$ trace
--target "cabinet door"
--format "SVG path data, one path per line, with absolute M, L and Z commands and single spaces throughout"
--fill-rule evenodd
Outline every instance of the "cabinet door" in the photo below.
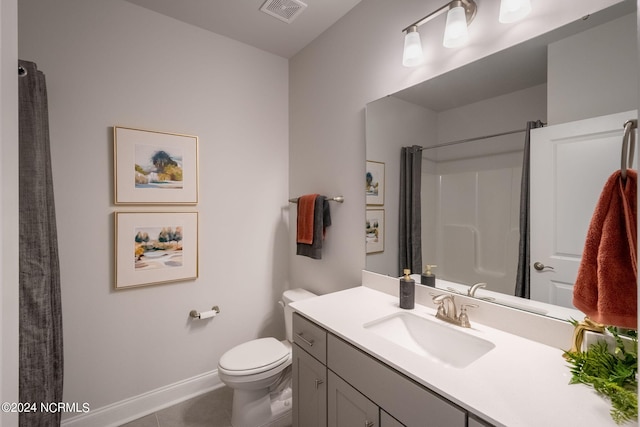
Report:
M 297 344 L 293 344 L 293 359 L 292 363 L 293 375 L 293 427 L 327 427 L 327 389 L 326 385 L 327 371 L 324 365 L 300 348 Z
M 494 427 L 489 423 L 473 415 L 469 414 L 468 419 L 468 427 Z
M 331 371 L 329 369 L 328 374 L 328 427 L 379 427 L 379 408 L 372 402 Z
M 380 427 L 405 427 L 404 425 L 391 416 L 386 412 L 384 410 L 380 409 Z

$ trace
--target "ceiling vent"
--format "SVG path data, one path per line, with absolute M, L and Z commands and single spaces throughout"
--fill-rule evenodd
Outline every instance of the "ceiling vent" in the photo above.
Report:
M 261 6 L 260 10 L 278 19 L 287 23 L 291 23 L 296 18 L 303 12 L 307 5 L 301 1 L 297 0 L 268 0 Z

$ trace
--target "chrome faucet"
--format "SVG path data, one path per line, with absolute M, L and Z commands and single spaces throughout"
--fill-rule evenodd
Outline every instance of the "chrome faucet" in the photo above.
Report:
M 432 301 L 439 306 L 437 307 L 436 318 L 461 327 L 469 328 L 470 324 L 467 312 L 467 307 L 479 307 L 475 304 L 461 304 L 460 309 L 460 313 L 458 316 L 454 297 L 453 295 L 441 294 L 442 295 L 433 296 Z

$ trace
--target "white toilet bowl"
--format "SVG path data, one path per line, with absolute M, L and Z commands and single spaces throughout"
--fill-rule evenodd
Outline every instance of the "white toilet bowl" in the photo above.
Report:
M 288 307 L 289 303 L 314 296 L 316 295 L 302 289 L 295 289 L 284 292 L 283 297 L 287 340 L 281 341 L 271 337 L 258 339 L 246 342 L 235 347 L 223 354 L 218 364 L 218 374 L 221 381 L 234 390 L 231 422 L 233 427 L 252 427 L 290 425 L 291 413 L 291 406 L 290 389 L 278 392 L 277 388 L 290 378 L 291 354 L 291 343 L 292 339 L 291 326 L 292 309 Z

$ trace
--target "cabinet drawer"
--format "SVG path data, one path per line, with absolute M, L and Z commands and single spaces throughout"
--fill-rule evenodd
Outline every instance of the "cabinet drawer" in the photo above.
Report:
M 328 338 L 328 368 L 333 371 L 401 423 L 409 427 L 466 427 L 466 412 L 460 408 L 450 403 L 408 378 L 393 370 L 349 344 L 330 334 Z
M 327 334 L 325 330 L 297 313 L 294 313 L 293 320 L 293 338 L 294 342 L 322 363 L 326 363 Z

